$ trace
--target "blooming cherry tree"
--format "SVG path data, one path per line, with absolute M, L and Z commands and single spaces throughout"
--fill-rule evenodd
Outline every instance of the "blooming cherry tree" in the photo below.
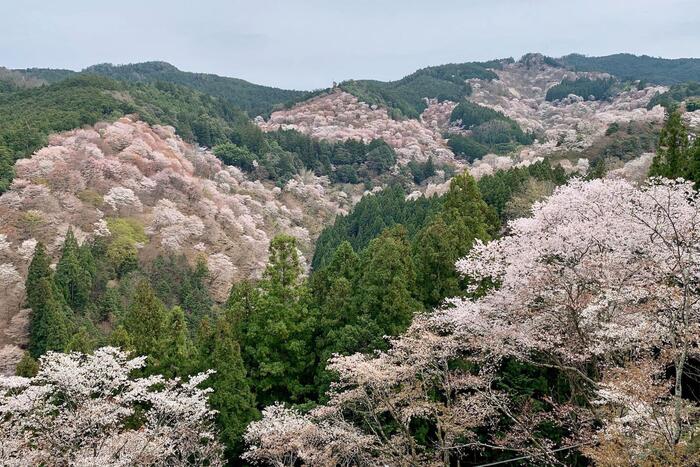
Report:
M 80 465 L 221 465 L 222 450 L 213 427 L 213 411 L 207 407 L 208 390 L 197 388 L 209 375 L 204 373 L 192 377 L 187 381 L 176 379 L 168 380 L 159 375 L 142 378 L 131 378 L 130 373 L 145 366 L 145 357 L 130 358 L 118 348 L 104 347 L 89 355 L 74 353 L 66 354 L 49 352 L 40 359 L 40 372 L 34 378 L 0 377 L 0 464 L 5 465 Z
M 558 368 L 587 383 L 594 407 L 613 411 L 619 415 L 605 418 L 606 429 L 625 436 L 629 449 L 644 450 L 651 441 L 673 448 L 691 435 L 698 416 L 682 385 L 693 358 L 697 358 L 700 335 L 700 213 L 698 195 L 687 181 L 656 180 L 640 188 L 621 180 L 596 180 L 588 182 L 575 181 L 557 190 L 547 201 L 534 205 L 532 217 L 511 222 L 511 236 L 475 247 L 469 257 L 458 263 L 458 269 L 467 276 L 496 282 L 499 288 L 478 301 L 482 334 L 493 349 L 533 363 Z M 473 305 L 463 301 L 452 312 L 459 321 L 460 311 Z M 473 320 L 464 323 L 474 333 Z
M 564 442 L 580 449 L 602 465 L 663 464 L 682 457 L 690 465 L 700 460 L 686 448 L 698 429 L 698 404 L 683 386 L 696 372 L 691 363 L 697 360 L 700 341 L 700 212 L 697 192 L 685 181 L 655 180 L 641 188 L 622 180 L 573 181 L 544 201 L 534 204 L 532 216 L 509 223 L 509 235 L 487 244 L 478 244 L 456 266 L 469 279 L 478 298 L 455 298 L 433 314 L 417 316 L 406 334 L 392 340 L 390 350 L 373 355 L 335 356 L 328 365 L 338 376 L 329 394 L 329 402 L 304 415 L 291 416 L 281 408 L 265 411 L 263 421 L 250 426 L 247 437 L 250 459 L 285 465 L 314 457 L 320 448 L 300 443 L 296 435 L 336 424 L 355 428 L 353 440 L 367 457 L 364 463 L 382 465 L 451 465 L 462 453 L 482 449 L 505 449 L 537 457 L 538 464 L 557 463 L 553 441 L 538 435 L 537 430 L 544 423 L 559 425 L 568 435 Z M 544 396 L 541 401 L 548 410 L 534 410 L 496 390 L 503 358 L 554 369 L 569 378 L 572 403 L 558 404 Z M 432 436 L 421 441 L 415 426 L 427 422 Z M 277 439 L 284 433 L 286 458 L 272 440 Z M 493 430 L 499 435 L 483 436 Z

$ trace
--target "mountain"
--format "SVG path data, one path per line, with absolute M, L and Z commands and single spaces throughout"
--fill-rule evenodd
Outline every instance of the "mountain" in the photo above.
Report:
M 418 118 L 408 118 L 402 113 L 398 116 L 390 101 L 375 100 L 372 93 L 365 97 L 352 82 L 341 84 L 331 91 L 301 102 L 290 108 L 276 111 L 266 120 L 257 119 L 258 126 L 267 132 L 282 129 L 294 129 L 315 138 L 336 141 L 352 138 L 374 139 L 383 137 L 396 151 L 401 165 L 430 158 L 457 168 L 470 161 L 473 174 L 487 173 L 496 168 L 545 157 L 560 161 L 570 170 L 579 170 L 590 160 L 611 156 L 619 161 L 625 162 L 653 149 L 647 142 L 654 139 L 665 112 L 661 107 L 646 109 L 653 97 L 666 91 L 666 87 L 621 81 L 604 72 L 586 72 L 570 70 L 554 59 L 538 54 L 527 54 L 518 61 L 504 60 L 464 66 L 449 65 L 437 72 L 417 72 L 406 83 L 421 81 L 421 76 L 452 76 L 448 70 L 462 70 L 467 78 L 458 92 L 450 95 L 440 94 L 438 89 L 450 79 L 439 79 L 440 86 L 412 88 L 422 99 Z M 632 126 L 625 142 L 611 148 L 606 136 L 609 126 L 616 122 L 624 124 L 635 121 L 641 124 Z M 598 89 L 597 83 L 605 83 L 603 98 L 589 97 L 589 89 Z M 549 90 L 563 89 L 565 96 L 553 99 Z M 580 158 L 585 159 L 578 168 L 574 168 Z M 485 156 L 490 153 L 505 157 Z M 384 90 L 390 84 L 382 83 Z
M 78 72 L 73 70 L 63 69 L 41 68 L 30 68 L 24 69 L 13 70 L 42 81 L 45 84 L 53 84 L 76 75 Z
M 576 71 L 596 71 L 608 73 L 624 80 L 641 80 L 656 84 L 670 85 L 682 83 L 688 81 L 700 81 L 700 58 L 688 58 L 668 59 L 644 55 L 640 56 L 629 54 L 621 53 L 606 56 L 592 57 L 579 54 L 569 54 L 556 60 L 563 65 Z
M 308 175 L 297 177 L 280 189 L 269 182 L 253 181 L 237 168 L 223 165 L 210 151 L 202 151 L 179 138 L 172 127 L 149 125 L 131 118 L 121 118 L 113 123 L 103 123 L 51 136 L 48 145 L 35 153 L 31 159 L 21 159 L 15 166 L 16 178 L 10 189 L 0 197 L 0 283 L 5 291 L 0 299 L 0 362 L 18 350 L 16 346 L 24 342 L 28 310 L 24 309 L 24 278 L 36 241 L 43 242 L 51 256 L 57 260 L 66 230 L 71 227 L 79 240 L 109 236 L 106 248 L 113 244 L 116 251 L 131 250 L 145 261 L 161 254 L 185 255 L 192 261 L 199 257 L 206 259 L 210 273 L 209 287 L 215 300 L 225 302 L 231 282 L 260 277 L 271 237 L 280 232 L 295 236 L 302 254 L 310 260 L 315 239 L 324 225 L 338 213 L 348 209 L 352 197 L 329 186 L 327 180 Z
M 458 100 L 472 91 L 466 81 L 470 79 L 496 79 L 497 75 L 489 68 L 498 68 L 502 65 L 502 61 L 495 60 L 490 62 L 478 63 L 479 62 L 440 65 L 421 69 L 399 80 L 386 82 L 374 80 L 350 80 L 340 83 L 339 88 L 355 96 L 361 101 L 371 105 L 377 105 L 387 108 L 393 119 L 410 118 L 417 118 L 428 107 L 424 99 L 451 100 Z
M 247 112 L 251 117 L 268 114 L 276 106 L 302 99 L 308 92 L 282 89 L 254 84 L 241 79 L 224 77 L 213 74 L 185 72 L 166 62 L 154 61 L 126 65 L 100 64 L 91 66 L 82 70 L 80 74 L 94 74 L 132 83 L 151 83 L 164 82 L 182 85 L 212 96 L 220 98 Z M 56 70 L 35 68 L 20 71 L 50 83 L 54 83 L 76 74 L 68 70 Z
M 0 186 L 0 192 L 6 189 L 12 178 L 11 166 L 14 160 L 25 157 L 46 144 L 48 134 L 94 124 L 102 120 L 113 120 L 125 115 L 135 113 L 146 122 L 173 126 L 181 137 L 189 141 L 209 146 L 226 141 L 249 128 L 256 131 L 243 112 L 223 101 L 183 86 L 166 83 L 147 84 L 122 82 L 99 76 L 78 74 L 51 85 L 36 86 L 25 89 L 9 89 L 0 94 Z

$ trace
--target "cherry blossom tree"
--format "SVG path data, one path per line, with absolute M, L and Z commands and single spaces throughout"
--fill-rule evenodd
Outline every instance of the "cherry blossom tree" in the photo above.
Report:
M 197 374 L 186 381 L 178 379 L 168 380 L 159 375 L 142 378 L 130 378 L 131 372 L 145 366 L 145 356 L 129 359 L 125 353 L 114 347 L 103 347 L 90 356 L 77 353 L 66 354 L 49 352 L 41 358 L 39 374 L 34 378 L 0 377 L 0 464 L 5 465 L 77 465 L 221 465 L 222 450 L 213 427 L 213 412 L 207 405 L 208 390 L 197 388 L 210 373 Z
M 448 466 L 484 449 L 522 453 L 537 459 L 543 464 L 556 463 L 552 443 L 537 434 L 538 427 L 547 422 L 568 426 L 575 411 L 562 407 L 550 412 L 535 412 L 532 407 L 515 405 L 504 392 L 496 389 L 498 359 L 487 358 L 455 327 L 449 314 L 439 311 L 431 315 L 419 315 L 405 334 L 391 341 L 391 349 L 373 356 L 360 354 L 333 357 L 327 368 L 338 375 L 328 394 L 329 401 L 305 414 L 277 405 L 269 407 L 263 412 L 263 420 L 250 424 L 245 438 L 250 447 L 245 457 L 250 462 L 265 465 L 293 466 L 300 462 L 310 465 L 437 465 Z M 510 428 L 506 437 L 495 434 L 503 426 L 503 419 Z
M 553 441 L 537 432 L 542 425 L 555 423 L 567 434 L 563 442 L 582 451 L 601 465 L 695 463 L 699 460 L 691 447 L 700 422 L 697 400 L 685 387 L 695 377 L 700 337 L 700 240 L 698 194 L 684 181 L 655 180 L 641 188 L 622 180 L 573 181 L 533 207 L 531 217 L 511 221 L 508 236 L 486 244 L 478 242 L 469 255 L 457 263 L 458 270 L 470 279 L 477 298 L 453 298 L 447 306 L 428 315 L 417 315 L 407 333 L 391 341 L 390 350 L 373 355 L 335 356 L 327 367 L 338 375 L 327 403 L 302 416 L 279 408 L 266 411 L 262 421 L 249 427 L 247 438 L 250 460 L 284 465 L 313 458 L 320 448 L 300 442 L 302 433 L 319 429 L 323 424 L 353 429 L 345 437 L 358 445 L 369 465 L 449 465 L 460 459 L 460 453 L 473 453 L 485 448 L 524 453 L 541 464 L 558 462 Z M 546 410 L 533 410 L 533 400 L 519 403 L 499 388 L 501 364 L 507 359 L 554 370 L 567 377 L 572 399 L 564 403 L 541 397 Z M 430 437 L 420 436 L 419 425 L 427 424 Z M 287 439 L 281 446 L 274 439 Z
M 481 327 L 478 331 L 494 350 L 539 365 L 557 367 L 582 384 L 581 394 L 587 396 L 604 424 L 602 435 L 614 433 L 623 438 L 625 449 L 643 456 L 651 445 L 674 451 L 698 430 L 698 406 L 684 390 L 684 382 L 694 375 L 700 337 L 700 233 L 698 195 L 689 182 L 657 179 L 640 188 L 622 180 L 575 181 L 557 190 L 547 201 L 534 205 L 532 217 L 511 222 L 512 235 L 488 244 L 476 245 L 469 257 L 458 263 L 458 269 L 469 277 L 495 282 L 499 288 L 478 301 Z M 459 310 L 473 305 L 459 300 L 453 313 L 458 320 Z M 475 332 L 472 320 L 470 332 Z

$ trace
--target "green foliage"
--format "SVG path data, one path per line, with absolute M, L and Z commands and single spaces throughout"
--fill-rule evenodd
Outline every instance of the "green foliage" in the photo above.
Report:
M 93 352 L 97 346 L 97 340 L 95 336 L 95 332 L 89 329 L 88 326 L 83 325 L 78 328 L 77 333 L 75 331 L 68 341 L 65 351 L 70 352 L 80 352 L 86 354 Z
M 660 105 L 671 111 L 681 103 L 681 102 L 686 101 L 686 109 L 689 111 L 695 111 L 698 100 L 688 100 L 689 98 L 700 97 L 700 82 L 696 81 L 690 81 L 688 82 L 671 86 L 669 90 L 663 93 L 657 93 L 648 103 L 647 108 L 650 109 L 657 105 Z
M 278 400 L 301 402 L 314 393 L 313 376 L 315 358 L 309 347 L 313 334 L 314 321 L 309 314 L 307 288 L 301 283 L 301 271 L 295 238 L 283 235 L 275 238 L 270 245 L 269 263 L 258 286 L 257 292 L 248 296 L 247 303 L 238 301 L 246 296 L 234 287 L 229 303 L 231 314 L 236 318 L 240 334 L 244 360 L 250 376 L 252 387 L 261 405 L 268 405 Z
M 243 447 L 242 436 L 249 422 L 259 417 L 259 413 L 256 408 L 256 401 L 250 387 L 240 350 L 239 339 L 233 325 L 235 321 L 225 315 L 217 318 L 214 325 L 210 326 L 208 321 L 203 322 L 198 335 L 199 371 L 212 369 L 216 372 L 209 377 L 206 383 L 214 390 L 209 398 L 209 402 L 213 409 L 217 411 L 216 417 L 221 437 L 227 448 L 227 456 L 231 461 L 241 454 Z
M 29 69 L 15 70 L 26 75 L 45 82 L 49 84 L 55 83 L 76 75 L 76 72 L 72 70 L 62 69 L 36 68 L 27 68 Z
M 356 252 L 365 248 L 370 241 L 375 238 L 386 228 L 401 223 L 407 230 L 409 238 L 413 237 L 426 220 L 437 208 L 439 201 L 435 198 L 429 198 L 421 197 L 415 200 L 406 200 L 404 191 L 398 186 L 391 186 L 378 193 L 363 197 L 348 215 L 337 217 L 333 226 L 326 227 L 321 233 L 316 244 L 316 248 L 312 262 L 312 268 L 317 269 L 328 262 L 336 249 L 344 241 L 348 241 Z
M 478 142 L 474 138 L 467 136 L 455 134 L 456 135 L 450 135 L 448 142 L 449 146 L 456 156 L 469 162 L 472 162 L 483 157 L 489 152 L 489 148 Z
M 111 241 L 107 248 L 106 255 L 114 269 L 120 277 L 137 268 L 138 264 L 138 256 L 137 243 L 145 243 L 148 239 L 145 234 L 143 226 L 140 221 L 134 218 L 110 218 L 106 221 L 111 234 Z
M 567 182 L 567 177 L 563 169 L 558 165 L 554 167 L 550 165 L 549 161 L 545 159 L 544 161 L 534 163 L 526 167 L 521 167 L 498 171 L 494 174 L 481 177 L 478 182 L 478 186 L 484 200 L 487 204 L 495 209 L 498 215 L 502 220 L 507 205 L 510 200 L 524 189 L 527 181 L 530 177 L 542 181 L 550 181 L 557 185 L 561 185 Z
M 162 356 L 158 364 L 158 373 L 162 374 L 169 377 L 188 374 L 193 367 L 193 360 L 195 352 L 194 346 L 190 339 L 184 311 L 180 307 L 175 306 L 167 313 L 167 317 L 165 321 L 163 332 Z
M 700 59 L 692 58 L 668 59 L 646 56 L 647 55 L 638 56 L 630 54 L 622 53 L 599 57 L 589 57 L 579 54 L 571 54 L 558 59 L 561 64 L 577 71 L 596 71 L 605 72 L 615 76 L 624 81 L 635 80 L 642 80 L 657 84 L 663 84 L 670 85 L 695 80 L 700 76 Z
M 85 307 L 88 302 L 92 285 L 94 263 L 89 248 L 81 249 L 78 245 L 71 228 L 69 229 L 65 238 L 61 257 L 56 268 L 55 280 L 58 289 L 62 294 L 66 302 L 74 311 L 81 310 Z
M 27 377 L 28 378 L 36 376 L 39 370 L 39 365 L 37 360 L 33 358 L 29 352 L 25 352 L 16 367 L 15 372 L 17 376 Z
M 141 63 L 123 65 L 101 64 L 86 68 L 83 73 L 102 75 L 107 77 L 132 83 L 169 83 L 188 87 L 231 103 L 237 107 L 246 111 L 252 117 L 259 115 L 268 115 L 274 107 L 292 101 L 297 101 L 306 98 L 309 92 L 288 90 L 258 85 L 236 78 L 224 77 L 212 74 L 194 73 L 182 71 L 167 62 L 146 62 Z
M 62 297 L 50 277 L 41 277 L 32 287 L 32 292 L 37 298 L 33 300 L 34 304 L 31 308 L 29 331 L 29 351 L 34 358 L 38 358 L 47 351 L 57 351 L 61 352 L 66 349 L 69 339 L 71 325 L 70 320 L 70 311 L 63 301 Z
M 658 148 L 649 171 L 649 176 L 659 176 L 673 179 L 682 178 L 695 182 L 696 188 L 700 183 L 700 138 L 695 137 L 692 145 L 686 127 L 679 111 L 675 110 L 669 113 L 659 136 Z
M 616 91 L 615 86 L 616 82 L 615 78 L 603 79 L 578 78 L 574 80 L 565 79 L 560 83 L 548 89 L 545 98 L 549 102 L 562 99 L 572 94 L 582 97 L 585 100 L 606 100 L 610 99 L 614 96 Z
M 160 254 L 149 264 L 145 265 L 144 269 L 157 297 L 168 307 L 180 307 L 184 311 L 187 323 L 191 330 L 197 329 L 201 320 L 209 316 L 213 305 L 213 300 L 206 285 L 209 272 L 207 268 L 206 261 L 203 257 L 198 257 L 193 268 L 184 255 Z
M 475 181 L 469 174 L 465 173 L 452 179 L 448 193 L 444 195 L 441 209 L 418 234 L 413 243 L 413 258 L 417 274 L 417 286 L 418 296 L 426 307 L 436 307 L 447 297 L 463 295 L 466 285 L 455 270 L 455 262 L 466 255 L 476 240 L 488 241 L 498 229 L 498 221 L 495 213 L 482 199 Z
M 32 260 L 29 265 L 25 287 L 27 298 L 27 303 L 30 308 L 36 308 L 42 299 L 41 295 L 37 293 L 38 283 L 43 279 L 47 279 L 52 280 L 53 276 L 53 272 L 51 268 L 51 258 L 49 257 L 45 247 L 42 242 L 38 242 L 35 248 Z
M 350 80 L 342 83 L 338 86 L 345 91 L 355 95 L 359 100 L 369 104 L 382 106 L 387 108 L 391 117 L 396 119 L 407 118 L 418 118 L 426 107 L 425 98 L 435 98 L 441 101 L 447 100 L 458 101 L 471 93 L 471 88 L 465 81 L 472 78 L 487 79 L 496 79 L 497 75 L 487 68 L 496 68 L 501 65 L 497 62 L 490 63 L 473 63 L 451 64 L 421 69 L 397 81 L 386 82 L 371 80 Z
M 167 322 L 167 313 L 165 307 L 155 294 L 149 283 L 145 280 L 140 280 L 137 286 L 133 300 L 124 315 L 120 323 L 130 338 L 131 342 L 130 349 L 137 355 L 148 355 L 150 363 L 159 362 L 163 355 L 164 333 Z
M 412 260 L 407 230 L 402 226 L 394 226 L 382 232 L 380 236 L 370 241 L 367 247 L 360 256 L 360 273 L 355 287 L 362 293 L 355 296 L 355 306 L 358 313 L 368 317 L 375 323 L 382 335 L 396 335 L 405 330 L 414 314 L 421 309 L 421 305 L 414 297 L 416 276 Z
M 494 120 L 504 120 L 508 119 L 504 114 L 485 106 L 474 103 L 463 98 L 453 110 L 450 116 L 450 121 L 453 122 L 461 121 L 461 125 L 466 129 L 470 129 L 481 124 Z
M 228 142 L 216 146 L 212 149 L 214 153 L 224 164 L 238 167 L 244 171 L 249 172 L 253 171 L 254 167 L 255 156 L 246 148 L 238 146 L 232 143 Z
M 504 153 L 512 151 L 518 144 L 527 145 L 534 141 L 534 136 L 528 133 L 524 133 L 517 123 L 500 112 L 464 99 L 455 108 L 450 117 L 451 122 L 460 122 L 463 128 L 471 131 L 470 136 L 458 135 L 449 135 L 448 144 L 455 154 L 471 162 L 482 157 L 489 152 Z
M 432 156 L 429 156 L 428 160 L 424 163 L 420 163 L 413 160 L 409 162 L 408 166 L 412 176 L 415 183 L 419 185 L 424 181 L 429 178 L 435 175 L 436 171 Z
M 27 292 L 27 302 L 31 310 L 29 322 L 29 350 L 32 357 L 37 358 L 49 350 L 60 351 L 64 350 L 68 342 L 70 326 L 70 312 L 54 282 L 53 272 L 50 267 L 51 261 L 42 243 L 38 243 L 28 270 L 28 274 L 25 284 L 25 288 Z

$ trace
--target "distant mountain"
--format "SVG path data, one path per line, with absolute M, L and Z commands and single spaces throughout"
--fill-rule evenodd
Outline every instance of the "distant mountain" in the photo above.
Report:
M 47 143 L 49 134 L 93 124 L 103 120 L 113 120 L 127 114 L 137 113 L 143 121 L 153 124 L 172 125 L 181 137 L 188 141 L 211 147 L 219 143 L 232 140 L 240 143 L 248 134 L 254 139 L 259 132 L 243 112 L 224 101 L 184 86 L 170 83 L 130 83 L 99 76 L 78 73 L 74 76 L 49 85 L 27 86 L 14 86 L 4 90 L 0 86 L 0 194 L 7 188 L 13 177 L 12 165 L 16 159 L 25 157 Z
M 53 84 L 78 74 L 79 73 L 73 70 L 63 69 L 39 68 L 29 68 L 27 69 L 13 70 L 45 82 L 45 84 Z
M 241 79 L 225 77 L 212 74 L 185 72 L 168 63 L 159 61 L 124 65 L 100 64 L 91 66 L 81 71 L 82 74 L 94 74 L 132 83 L 149 83 L 164 82 L 186 86 L 206 94 L 223 99 L 248 113 L 251 118 L 259 115 L 266 115 L 276 107 L 305 98 L 310 93 L 303 91 L 287 90 L 254 84 Z M 45 81 L 50 84 L 65 79 L 77 73 L 69 70 L 59 70 L 40 68 L 32 68 L 23 70 L 16 70 Z
M 579 54 L 571 54 L 557 59 L 561 64 L 576 71 L 596 71 L 609 73 L 621 79 L 643 80 L 651 83 L 668 85 L 677 84 L 689 81 L 700 81 L 700 58 L 690 58 L 668 59 L 644 55 L 638 56 L 631 54 L 620 53 L 601 57 L 590 57 Z
M 489 68 L 501 68 L 503 62 L 495 60 L 490 62 L 473 62 L 435 66 L 421 69 L 399 80 L 386 82 L 374 80 L 350 80 L 340 83 L 339 88 L 354 95 L 360 100 L 367 103 L 389 108 L 391 118 L 416 118 L 427 108 L 425 98 L 435 98 L 440 101 L 447 100 L 458 101 L 472 91 L 465 81 L 472 78 L 487 79 L 496 79 L 497 75 Z

